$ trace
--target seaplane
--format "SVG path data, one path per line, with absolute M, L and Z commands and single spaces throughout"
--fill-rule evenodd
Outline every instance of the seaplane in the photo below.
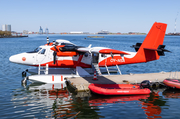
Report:
M 105 47 L 92 47 L 90 44 L 88 47 L 78 46 L 74 44 L 67 40 L 62 40 L 62 39 L 51 42 L 49 42 L 49 38 L 47 38 L 47 44 L 40 46 L 36 49 L 34 51 L 26 52 L 14 55 L 9 58 L 10 62 L 26 65 L 38 67 L 38 74 L 42 71 L 39 67 L 45 67 L 44 75 L 34 75 L 28 76 L 28 79 L 34 82 L 53 83 L 63 83 L 65 78 L 70 77 L 87 76 L 91 76 L 87 69 L 92 69 L 92 72 L 97 72 L 97 75 L 102 75 L 101 70 L 100 72 L 100 67 L 106 67 L 109 75 L 108 67 L 113 66 L 117 66 L 118 71 L 121 73 L 118 67 L 120 65 L 149 62 L 149 61 L 158 60 L 160 57 L 165 55 L 164 52 L 171 52 L 167 50 L 163 44 L 165 34 L 167 25 L 168 24 L 155 22 L 143 42 L 144 43 L 136 43 L 136 45 L 130 46 L 134 48 L 136 52 L 122 51 Z M 50 68 L 53 68 L 52 72 L 48 72 Z M 54 75 L 57 70 L 58 74 Z M 62 69 L 60 70 L 56 68 Z

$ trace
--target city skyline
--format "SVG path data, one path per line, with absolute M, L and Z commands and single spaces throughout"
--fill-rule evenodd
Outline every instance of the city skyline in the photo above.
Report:
M 13 33 L 16 33 L 23 34 L 21 33 L 26 34 L 143 34 L 145 33 L 135 32 L 131 32 L 125 33 L 115 32 L 117 33 L 110 32 L 107 30 L 102 30 L 95 33 L 86 32 L 82 31 L 77 31 L 63 32 L 56 33 L 54 32 L 49 32 L 49 29 L 46 27 L 43 31 L 43 29 L 40 25 L 39 32 L 37 31 L 32 31 L 24 30 L 21 32 L 11 31 L 11 25 L 9 24 L 5 24 L 3 25 L 2 26 L 2 31 L 9 31 Z
M 167 0 L 163 0 L 155 1 L 156 0 L 148 1 L 143 1 L 141 0 L 137 1 L 129 0 L 125 1 L 117 0 L 108 1 L 104 0 L 97 0 L 99 1 L 93 0 L 89 1 L 79 0 L 74 1 L 72 0 L 68 0 L 64 1 L 60 0 L 55 0 L 51 1 L 45 0 L 43 2 L 34 0 L 30 1 L 16 0 L 18 1 L 6 1 L 0 0 L 0 4 L 5 4 L 0 7 L 1 12 L 1 16 L 4 16 L 0 20 L 0 27 L 4 24 L 11 24 L 11 30 L 14 31 L 21 32 L 25 30 L 37 32 L 39 31 L 39 26 L 43 26 L 43 30 L 48 27 L 50 33 L 56 33 L 76 31 L 81 31 L 85 32 L 96 33 L 101 30 L 107 30 L 114 33 L 121 32 L 121 33 L 136 32 L 147 33 L 151 27 L 154 22 L 161 22 L 168 23 L 167 32 L 165 33 L 174 32 L 175 24 L 175 18 L 176 20 L 176 32 L 180 32 L 180 16 L 177 15 L 180 9 L 178 5 L 179 5 L 180 1 L 176 0 L 172 2 Z

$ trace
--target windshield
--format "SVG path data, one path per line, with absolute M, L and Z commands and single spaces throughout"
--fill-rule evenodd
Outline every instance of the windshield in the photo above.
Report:
M 39 47 L 34 50 L 35 52 L 39 52 L 42 48 Z
M 33 51 L 27 52 L 28 53 L 37 53 L 38 52 L 43 48 L 39 47 L 37 48 Z

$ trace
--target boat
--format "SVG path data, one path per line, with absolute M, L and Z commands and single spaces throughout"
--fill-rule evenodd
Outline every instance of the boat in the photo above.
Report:
M 93 95 L 90 97 L 88 103 L 89 101 L 90 106 L 100 106 L 104 104 L 117 103 L 127 102 L 130 101 L 135 101 L 146 100 L 151 96 L 148 94 L 146 95 L 133 95 L 119 96 L 115 95 L 117 96 L 105 96 L 99 95 L 99 96 L 97 95 L 93 96 Z
M 94 93 L 102 95 L 135 95 L 146 94 L 150 94 L 151 90 L 150 92 L 150 89 L 146 88 L 141 88 L 141 86 L 140 85 L 126 84 L 97 84 L 91 83 L 88 88 Z
M 87 36 L 87 38 L 104 38 L 104 36 Z
M 168 78 L 168 79 L 163 80 L 163 83 L 167 86 L 172 87 L 170 88 L 175 88 L 180 89 L 180 79 L 172 79 Z

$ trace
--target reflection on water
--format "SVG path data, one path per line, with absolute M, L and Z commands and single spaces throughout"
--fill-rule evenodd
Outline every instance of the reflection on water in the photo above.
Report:
M 150 119 L 161 118 L 163 117 L 160 116 L 161 112 L 161 107 L 159 106 L 164 106 L 166 102 L 162 100 L 162 96 L 161 98 L 158 93 L 160 92 L 154 92 L 149 95 L 143 95 L 127 96 L 102 96 L 104 97 L 100 96 L 99 97 L 95 96 L 94 99 L 92 96 L 89 101 L 91 107 L 92 106 L 103 106 L 101 105 L 105 106 L 110 103 L 120 103 L 125 104 L 129 101 L 138 101 L 141 106 L 140 108 L 139 106 L 139 110 L 143 109 L 145 113 L 147 116 L 146 118 Z
M 73 95 L 70 93 L 68 91 L 65 84 L 30 84 L 22 89 L 18 89 L 13 92 L 12 100 L 11 100 L 14 106 L 18 111 L 15 111 L 15 113 L 21 115 L 23 119 L 25 117 L 41 118 L 39 117 L 50 118 L 76 118 L 74 117 L 83 118 L 90 118 L 94 119 L 95 118 L 99 118 L 98 113 L 97 115 L 96 109 L 92 109 L 88 102 L 88 97 L 85 97 L 81 98 L 76 96 L 78 95 Z
M 73 114 L 69 115 L 69 114 L 73 112 L 71 110 L 72 106 L 71 103 L 72 99 L 70 97 L 65 84 L 30 84 L 30 85 L 20 90 L 15 90 L 11 101 L 13 102 L 14 106 L 14 108 L 20 108 L 14 113 L 19 113 L 24 117 L 36 117 L 36 119 L 39 115 L 39 113 L 42 113 L 43 116 L 47 118 L 54 117 L 73 116 Z M 22 110 L 19 109 L 22 108 Z
M 165 106 L 166 101 L 163 101 L 159 95 L 158 93 L 160 92 L 154 92 L 152 93 L 151 93 L 149 98 L 146 100 L 141 100 L 142 108 L 143 110 L 144 108 L 145 114 L 146 114 L 148 119 L 162 118 L 163 117 L 159 116 L 161 113 L 161 107 L 159 106 Z
M 31 84 L 25 87 L 19 88 L 13 91 L 11 102 L 13 103 L 13 115 L 16 115 L 10 117 L 17 118 L 79 118 L 88 118 L 92 119 L 97 118 L 107 118 L 109 117 L 116 118 L 119 116 L 126 118 L 132 118 L 132 115 L 142 118 L 154 119 L 159 118 L 163 118 L 163 115 L 167 115 L 165 110 L 170 110 L 166 103 L 169 103 L 169 100 L 165 99 L 180 98 L 180 90 L 166 90 L 162 92 L 164 93 L 158 92 L 154 92 L 149 95 L 122 96 L 103 96 L 92 94 L 91 96 L 86 94 L 73 94 L 68 91 L 65 84 Z M 172 109 L 176 110 L 175 108 Z M 177 111 L 174 112 L 178 113 Z
M 141 117 L 150 119 L 161 118 L 161 107 L 165 105 L 166 101 L 163 100 L 162 96 L 159 96 L 158 92 L 154 92 L 149 95 L 145 95 L 123 96 L 103 96 L 92 94 L 94 95 L 89 95 L 83 96 L 78 94 L 70 93 L 67 89 L 65 84 L 31 84 L 21 89 L 16 89 L 13 93 L 11 102 L 13 103 L 15 109 L 14 113 L 21 116 L 23 118 L 27 117 L 32 118 L 43 118 L 41 117 L 48 118 L 88 118 L 93 119 L 106 118 L 106 115 L 102 111 L 104 107 L 104 109 L 109 108 L 107 113 L 112 114 L 114 109 L 119 111 L 115 115 L 123 115 L 120 113 L 125 113 L 126 116 L 130 112 L 136 110 L 138 111 L 137 115 Z M 128 110 L 125 108 L 130 107 Z M 125 112 L 122 110 L 127 110 Z M 113 118 L 113 114 L 111 117 Z
M 180 98 L 180 90 L 178 89 L 165 89 L 167 90 L 163 91 L 163 96 L 166 98 Z

